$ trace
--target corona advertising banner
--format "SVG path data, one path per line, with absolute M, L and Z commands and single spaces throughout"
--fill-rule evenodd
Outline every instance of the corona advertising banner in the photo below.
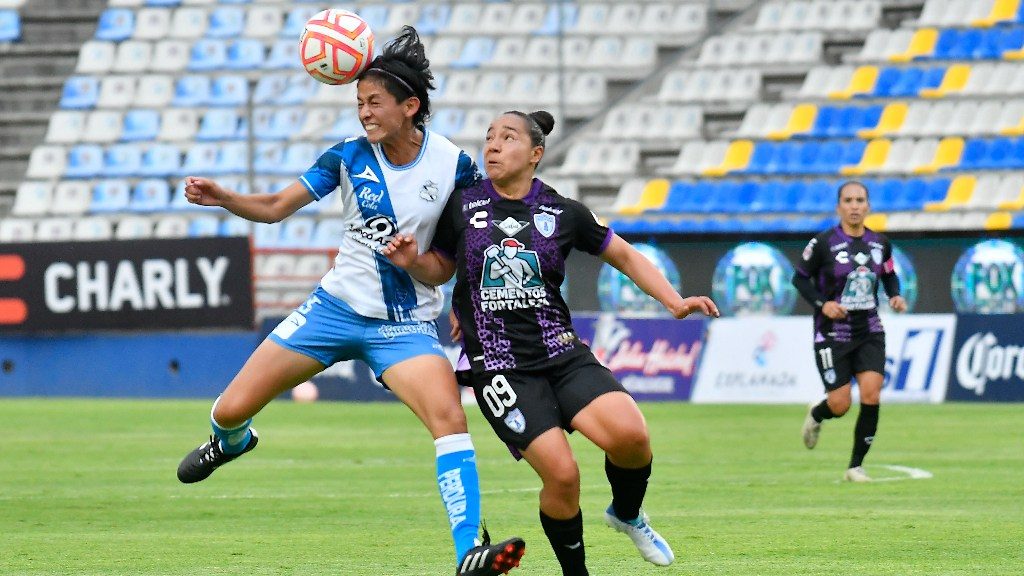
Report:
M 953 365 L 949 373 L 949 387 L 947 399 L 957 401 L 998 401 L 1019 402 L 1024 401 L 1024 320 L 1018 315 L 961 315 L 958 319 L 956 340 L 953 352 Z

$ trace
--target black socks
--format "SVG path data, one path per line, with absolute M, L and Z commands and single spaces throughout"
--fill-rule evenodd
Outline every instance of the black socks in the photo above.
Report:
M 652 466 L 650 462 L 644 467 L 635 469 L 621 468 L 612 463 L 606 456 L 605 463 L 605 471 L 611 487 L 613 512 L 620 520 L 627 521 L 637 518 L 640 513 L 640 508 L 645 495 L 649 478 L 651 474 Z
M 585 563 L 585 552 L 583 540 L 583 531 L 582 510 L 575 517 L 563 520 L 553 518 L 540 511 L 539 515 L 541 524 L 562 569 L 563 576 L 589 576 Z
M 831 409 L 828 405 L 826 400 L 822 400 L 822 402 L 817 405 L 812 409 L 811 414 L 814 420 L 819 423 L 825 420 L 834 418 L 835 416 Z
M 861 466 L 865 457 L 869 450 L 876 434 L 879 417 L 879 405 L 861 404 L 860 411 L 856 423 L 854 433 L 854 443 L 849 468 Z

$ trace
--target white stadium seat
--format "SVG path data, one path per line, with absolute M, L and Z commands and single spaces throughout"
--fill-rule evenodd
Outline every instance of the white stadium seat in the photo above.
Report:
M 137 15 L 133 38 L 139 40 L 159 40 L 167 37 L 170 31 L 171 23 L 171 9 L 160 7 L 140 9 Z
M 57 110 L 50 118 L 46 134 L 44 138 L 45 142 L 55 144 L 71 144 L 79 142 L 81 139 L 85 124 L 86 112 Z
M 54 187 L 52 183 L 33 181 L 19 183 L 15 196 L 15 200 L 10 213 L 16 216 L 37 216 L 46 214 L 49 210 L 51 205 Z
M 35 240 L 35 221 L 27 219 L 13 218 L 8 218 L 4 219 L 0 219 L 0 242 L 29 242 Z
M 89 74 L 102 74 L 110 71 L 113 67 L 116 53 L 116 44 L 112 42 L 95 40 L 91 40 L 84 43 L 79 53 L 79 58 L 75 69 L 76 73 Z

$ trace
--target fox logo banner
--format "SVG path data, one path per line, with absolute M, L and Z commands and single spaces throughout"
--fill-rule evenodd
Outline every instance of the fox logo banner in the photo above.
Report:
M 253 316 L 251 258 L 248 238 L 113 241 L 105 242 L 7 244 L 0 248 L 0 331 L 120 329 L 161 329 L 189 327 L 252 327 Z

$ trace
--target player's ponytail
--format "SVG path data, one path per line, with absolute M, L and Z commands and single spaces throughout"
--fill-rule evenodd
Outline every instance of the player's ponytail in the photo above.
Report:
M 433 75 L 429 68 L 430 63 L 426 56 L 425 48 L 415 28 L 407 25 L 403 27 L 401 33 L 385 45 L 383 52 L 372 61 L 368 69 L 362 74 L 361 79 L 373 77 L 382 83 L 386 90 L 400 102 L 414 96 L 421 102 L 419 109 L 413 118 L 413 123 L 418 126 L 424 125 L 431 115 L 429 92 L 435 88 Z

